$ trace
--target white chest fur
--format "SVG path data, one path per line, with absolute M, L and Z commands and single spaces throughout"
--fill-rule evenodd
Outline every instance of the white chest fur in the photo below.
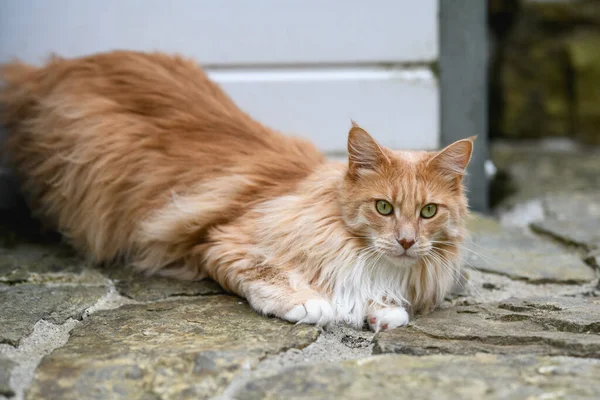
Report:
M 364 319 L 370 308 L 395 305 L 404 306 L 408 304 L 407 296 L 408 284 L 411 265 L 404 265 L 392 264 L 383 256 L 359 256 L 349 265 L 339 268 L 335 277 L 332 300 L 336 314 L 336 321 L 346 323 L 357 327 L 362 326 Z

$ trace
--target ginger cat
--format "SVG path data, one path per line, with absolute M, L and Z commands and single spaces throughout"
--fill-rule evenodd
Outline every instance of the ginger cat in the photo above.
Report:
M 284 136 L 251 119 L 192 61 L 163 54 L 119 51 L 72 59 L 53 58 L 41 69 L 18 62 L 4 65 L 0 71 L 4 86 L 1 91 L 2 122 L 10 132 L 4 149 L 34 213 L 46 224 L 62 233 L 76 249 L 96 262 L 126 261 L 143 271 L 185 279 L 213 278 L 229 291 L 247 299 L 255 311 L 294 322 L 324 326 L 341 321 L 360 328 L 366 319 L 375 332 L 408 324 L 408 313 L 428 312 L 442 300 L 452 284 L 459 266 L 459 248 L 463 239 L 467 205 L 461 180 L 471 156 L 473 138 L 461 140 L 438 152 L 393 151 L 379 146 L 366 131 L 353 123 L 348 136 L 349 163 L 328 162 L 314 146 L 302 139 Z

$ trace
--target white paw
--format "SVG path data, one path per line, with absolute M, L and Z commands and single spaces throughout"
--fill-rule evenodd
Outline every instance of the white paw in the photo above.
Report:
M 320 299 L 316 299 L 314 300 L 308 300 L 303 304 L 293 307 L 290 311 L 285 314 L 283 318 L 288 321 L 303 324 L 314 324 L 320 326 L 326 326 L 334 321 L 334 309 L 328 301 Z
M 409 321 L 409 315 L 403 307 L 391 307 L 389 308 L 385 308 L 379 309 L 371 313 L 367 316 L 367 320 L 371 329 L 375 332 L 383 331 L 407 325 Z

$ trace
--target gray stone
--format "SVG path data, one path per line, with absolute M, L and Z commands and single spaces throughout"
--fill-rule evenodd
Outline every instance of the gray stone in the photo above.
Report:
M 205 399 L 218 395 L 238 373 L 255 365 L 268 354 L 274 354 L 289 348 L 303 348 L 317 339 L 320 330 L 311 326 L 291 324 L 277 319 L 258 316 L 247 304 L 237 297 L 220 295 L 186 300 L 180 299 L 144 305 L 127 305 L 115 310 L 96 312 L 74 329 L 68 343 L 45 358 L 38 368 L 27 399 L 58 398 L 65 400 L 87 398 L 138 399 L 150 398 L 173 399 Z
M 0 246 L 0 282 L 10 284 L 29 282 L 74 283 L 92 285 L 102 285 L 106 282 L 101 274 L 88 263 L 78 257 L 70 247 L 62 245 L 29 243 L 19 241 L 10 246 Z
M 150 277 L 135 272 L 129 268 L 112 268 L 106 271 L 109 277 L 114 281 L 117 291 L 122 295 L 138 301 L 153 301 L 165 299 L 174 296 L 193 296 L 223 294 L 223 289 L 215 282 L 211 280 L 195 281 L 184 281 L 160 277 L 156 276 Z
M 464 253 L 465 264 L 480 271 L 504 275 L 513 279 L 524 280 L 534 283 L 583 283 L 595 279 L 595 274 L 592 268 L 585 264 L 577 254 L 568 252 L 562 247 L 518 228 L 509 228 L 503 227 L 494 220 L 477 215 L 469 220 L 468 227 L 472 234 L 471 241 L 467 241 L 467 249 Z
M 532 226 L 536 231 L 548 234 L 565 243 L 583 247 L 587 249 L 595 249 L 600 248 L 600 191 L 591 191 L 587 192 L 568 193 L 549 195 L 543 199 L 543 203 L 547 216 L 544 220 L 533 223 Z
M 11 397 L 15 394 L 9 383 L 12 370 L 15 366 L 15 363 L 8 359 L 4 358 L 0 356 L 0 396 Z
M 539 198 L 551 193 L 572 193 L 577 191 L 600 190 L 600 152 L 598 148 L 575 151 L 567 149 L 562 150 L 549 148 L 545 148 L 542 143 L 527 145 L 520 142 L 513 145 L 502 143 L 495 143 L 490 150 L 490 155 L 495 165 L 501 172 L 492 184 L 491 201 L 502 208 L 508 208 L 526 201 Z
M 592 250 L 585 255 L 584 260 L 587 264 L 594 268 L 598 271 L 600 271 L 600 248 Z M 600 287 L 600 280 L 598 283 Z
M 55 324 L 63 324 L 68 318 L 81 319 L 84 311 L 98 301 L 107 291 L 106 287 L 96 286 L 89 287 L 81 286 L 51 286 L 32 284 L 22 284 L 11 286 L 0 284 L 0 303 L 2 310 L 0 314 L 0 343 L 6 343 L 13 346 L 17 346 L 23 338 L 30 334 L 35 323 L 42 319 Z
M 461 269 L 459 275 L 455 280 L 451 288 L 446 296 L 446 300 L 451 300 L 462 297 L 468 296 L 469 290 L 468 292 L 470 276 L 467 269 Z
M 252 400 L 267 399 L 403 399 L 540 399 L 545 398 L 596 399 L 600 397 L 600 360 L 585 360 L 565 357 L 511 356 L 479 354 L 471 356 L 458 356 L 436 355 L 418 357 L 402 355 L 386 355 L 339 363 L 296 367 L 254 379 L 239 388 L 232 397 L 236 399 Z
M 576 297 L 512 299 L 497 303 L 480 305 L 462 306 L 439 310 L 428 315 L 416 318 L 408 327 L 378 334 L 375 339 L 374 353 L 398 353 L 416 355 L 423 355 L 440 353 L 463 354 L 486 353 L 517 354 L 530 353 L 548 355 L 559 355 L 600 358 L 600 297 L 574 298 Z

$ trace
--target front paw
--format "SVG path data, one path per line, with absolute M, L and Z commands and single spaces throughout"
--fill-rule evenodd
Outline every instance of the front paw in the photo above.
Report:
M 311 299 L 313 300 L 308 300 L 303 304 L 295 306 L 288 312 L 284 315 L 283 319 L 292 322 L 303 324 L 314 324 L 318 326 L 326 326 L 332 323 L 335 317 L 334 311 L 332 305 L 328 301 L 320 299 Z
M 367 320 L 371 329 L 375 332 L 384 331 L 407 325 L 409 321 L 409 315 L 403 307 L 391 307 L 387 308 L 381 308 L 371 313 L 367 316 Z

